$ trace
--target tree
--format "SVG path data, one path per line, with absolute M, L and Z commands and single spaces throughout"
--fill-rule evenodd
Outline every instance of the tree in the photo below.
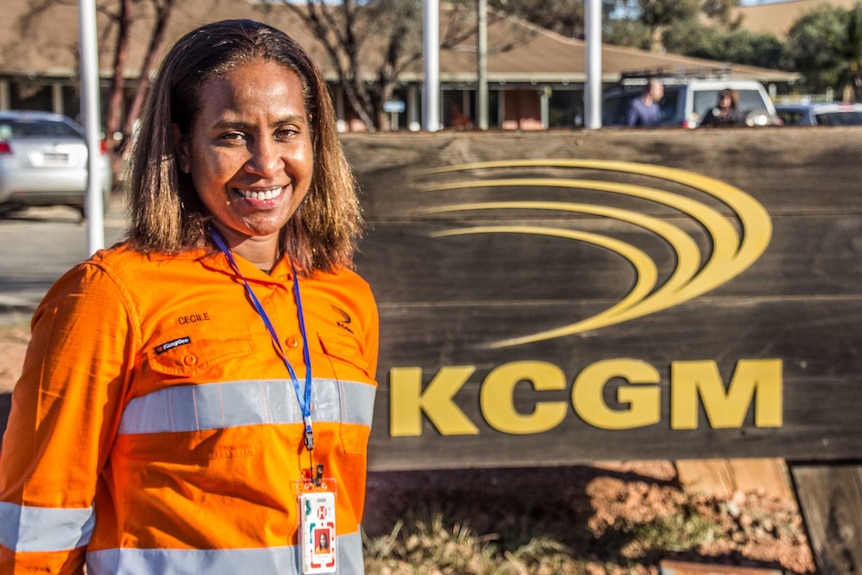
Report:
M 100 33 L 99 44 L 112 54 L 113 68 L 105 110 L 105 121 L 106 145 L 111 156 L 114 178 L 122 177 L 122 167 L 129 150 L 127 145 L 149 89 L 149 82 L 158 64 L 158 56 L 163 43 L 167 26 L 177 0 L 102 0 L 96 4 L 100 18 Z M 61 17 L 78 4 L 75 0 L 39 0 L 30 4 L 30 9 L 22 16 L 20 24 L 21 44 L 26 44 L 39 28 L 40 22 L 44 19 Z M 124 99 L 130 42 L 133 32 L 148 38 L 146 51 L 131 105 L 128 110 L 124 110 Z M 77 47 L 70 47 L 77 59 Z
M 846 25 L 843 36 L 837 38 L 834 46 L 836 54 L 836 64 L 838 80 L 838 85 L 842 93 L 842 100 L 846 102 L 858 101 L 862 95 L 862 3 L 857 3 L 847 14 Z
M 709 19 L 717 22 L 728 29 L 736 29 L 741 24 L 741 20 L 738 16 L 735 20 L 731 18 L 733 8 L 740 5 L 740 0 L 703 0 L 701 10 Z
M 389 116 L 384 109 L 384 103 L 392 98 L 400 76 L 422 59 L 422 26 L 421 3 L 416 0 L 309 0 L 300 4 L 284 0 L 279 6 L 291 10 L 311 30 L 322 44 L 338 76 L 338 80 L 352 108 L 369 129 L 389 129 Z M 476 51 L 475 38 L 477 22 L 475 1 L 469 0 L 448 5 L 441 12 L 440 50 Z M 489 47 L 489 52 L 503 52 L 525 39 L 524 30 L 511 35 L 505 42 Z M 488 19 L 489 25 L 504 18 L 502 14 L 490 13 Z
M 803 76 L 802 88 L 810 92 L 821 92 L 837 87 L 840 81 L 839 59 L 835 47 L 842 42 L 847 30 L 847 11 L 834 6 L 822 5 L 801 17 L 791 28 L 788 34 L 786 53 L 794 68 Z
M 618 0 L 617 4 L 620 12 L 628 19 L 636 20 L 646 29 L 646 33 L 649 40 L 646 49 L 651 49 L 661 29 L 681 20 L 693 20 L 700 10 L 701 0 Z M 634 36 L 627 36 L 640 42 L 641 33 Z M 629 26 L 630 31 L 635 30 Z
M 412 0 L 375 0 L 365 3 L 358 3 L 353 0 L 334 2 L 322 0 L 308 0 L 304 5 L 286 1 L 283 5 L 294 12 L 315 34 L 324 47 L 338 75 L 339 81 L 349 102 L 364 123 L 371 129 L 388 127 L 388 119 L 382 105 L 393 95 L 398 76 L 408 66 L 418 61 L 421 56 L 421 4 Z M 369 61 L 374 69 L 373 73 L 365 72 Z M 367 82 L 369 76 L 373 76 L 373 82 Z
M 638 0 L 638 5 L 641 12 L 640 20 L 654 32 L 655 32 L 661 27 L 667 26 L 681 20 L 690 20 L 695 18 L 700 10 L 700 0 Z
M 584 34 L 585 12 L 585 0 L 491 0 L 488 5 L 501 12 L 520 17 L 532 23 L 571 38 L 583 38 Z
M 671 24 L 662 34 L 662 45 L 669 52 L 686 56 L 717 60 L 723 60 L 719 55 L 723 50 L 721 39 L 723 33 L 712 27 L 700 25 L 697 21 L 692 19 Z
M 489 0 L 489 6 L 498 12 L 517 17 L 541 27 L 571 38 L 583 39 L 585 31 L 585 0 Z M 617 0 L 601 0 L 603 19 L 606 24 L 611 20 L 610 16 L 620 2 Z
M 682 55 L 726 62 L 776 69 L 783 69 L 787 67 L 784 56 L 784 43 L 772 34 L 759 34 L 740 29 L 729 31 L 714 27 L 703 25 L 693 20 L 679 21 L 665 29 L 662 36 L 663 45 L 667 51 Z
M 603 35 L 603 41 L 610 44 L 629 47 L 644 50 L 650 50 L 652 47 L 652 33 L 650 29 L 640 21 L 626 18 L 616 18 L 608 21 L 605 25 Z
M 134 129 L 141 112 L 150 88 L 150 81 L 159 65 L 158 56 L 161 48 L 164 43 L 168 24 L 176 4 L 178 0 L 145 0 L 150 2 L 155 12 L 154 23 L 150 31 L 148 45 L 145 53 L 144 62 L 139 75 L 133 99 L 125 115 L 125 120 L 122 126 L 120 143 L 112 157 L 118 162 L 125 160 L 131 150 L 129 144 L 132 140 Z M 117 78 L 116 68 L 120 67 L 115 64 L 115 78 L 112 89 L 122 91 L 122 78 Z M 127 39 L 129 32 L 118 31 L 118 44 L 120 38 Z M 109 125 L 106 131 L 111 134 Z M 130 0 L 121 0 L 124 4 Z M 109 107 L 109 113 L 113 110 Z
M 735 29 L 739 24 L 739 19 L 733 20 L 731 14 L 734 7 L 740 4 L 740 0 L 618 0 L 609 3 L 615 6 L 614 16 L 606 25 L 606 37 L 609 43 L 649 50 L 670 29 L 680 30 L 683 28 L 702 37 L 706 33 L 699 28 L 698 16 L 702 14 L 711 20 L 719 23 L 722 28 L 729 30 Z M 680 44 L 693 45 L 701 45 L 701 41 L 695 38 L 683 39 L 675 32 L 671 40 Z M 662 48 L 671 52 L 675 51 L 662 43 Z
M 722 60 L 729 62 L 766 68 L 787 70 L 789 66 L 784 55 L 785 49 L 785 43 L 775 35 L 762 33 L 755 33 L 747 30 L 739 29 L 724 35 L 722 41 L 723 47 L 722 54 Z

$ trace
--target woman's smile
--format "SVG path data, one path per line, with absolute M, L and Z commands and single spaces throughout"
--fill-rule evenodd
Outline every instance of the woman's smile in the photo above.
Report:
M 234 188 L 234 192 L 246 199 L 255 201 L 262 200 L 273 200 L 279 198 L 282 194 L 284 190 L 283 186 L 262 190 L 250 189 L 242 189 Z

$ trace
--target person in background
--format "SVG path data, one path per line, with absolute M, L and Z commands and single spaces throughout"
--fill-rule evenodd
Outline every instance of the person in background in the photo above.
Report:
M 719 94 L 716 106 L 706 112 L 699 126 L 703 127 L 714 126 L 737 126 L 746 124 L 746 115 L 738 106 L 738 94 L 735 90 L 729 89 L 724 89 Z
M 0 452 L 0 573 L 84 573 L 88 575 L 190 573 L 229 575 L 240 573 L 299 574 L 302 570 L 297 535 L 302 485 L 335 486 L 337 573 L 351 575 L 364 573 L 360 521 L 364 506 L 367 448 L 375 393 L 378 352 L 378 310 L 370 287 L 351 267 L 362 226 L 357 190 L 336 133 L 334 112 L 325 81 L 302 47 L 283 32 L 251 20 L 231 20 L 204 25 L 181 38 L 167 54 L 154 84 L 134 152 L 130 191 L 131 223 L 127 239 L 72 268 L 51 287 L 32 318 L 32 335 Z
M 449 125 L 455 129 L 462 130 L 471 129 L 473 125 L 470 119 L 462 113 L 461 107 L 457 104 L 453 103 L 450 106 L 450 116 Z
M 639 97 L 633 99 L 629 105 L 626 114 L 626 119 L 625 124 L 629 127 L 646 127 L 659 125 L 661 120 L 661 115 L 660 102 L 664 95 L 664 87 L 662 82 L 656 78 L 650 78 Z

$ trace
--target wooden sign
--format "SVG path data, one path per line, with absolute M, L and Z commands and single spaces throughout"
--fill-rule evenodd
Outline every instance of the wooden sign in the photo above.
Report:
M 348 134 L 342 139 L 362 186 L 369 227 L 357 265 L 377 295 L 381 316 L 381 352 L 370 464 L 376 470 L 551 465 L 607 460 L 771 457 L 824 460 L 862 456 L 862 337 L 856 323 L 862 315 L 862 194 L 859 190 L 860 133 L 855 130 L 780 128 L 701 131 L 670 130 L 524 133 Z

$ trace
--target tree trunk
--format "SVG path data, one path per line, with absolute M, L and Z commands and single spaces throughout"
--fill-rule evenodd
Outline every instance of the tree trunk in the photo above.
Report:
M 140 115 L 150 87 L 150 79 L 153 75 L 158 63 L 157 59 L 159 50 L 164 40 L 169 20 L 175 5 L 175 0 L 166 0 L 164 4 L 157 9 L 157 21 L 148 48 L 146 58 L 140 74 L 134 98 L 126 115 L 123 131 L 122 159 L 126 160 L 130 155 L 132 146 L 130 145 L 134 138 L 135 125 Z
M 120 129 L 123 110 L 124 77 L 129 49 L 129 32 L 131 25 L 132 0 L 121 0 L 118 21 L 117 43 L 115 48 L 114 71 L 110 94 L 108 99 L 106 123 L 106 144 L 111 163 L 115 182 L 121 169 L 122 161 L 120 154 L 114 152 L 120 143 L 113 137 Z

